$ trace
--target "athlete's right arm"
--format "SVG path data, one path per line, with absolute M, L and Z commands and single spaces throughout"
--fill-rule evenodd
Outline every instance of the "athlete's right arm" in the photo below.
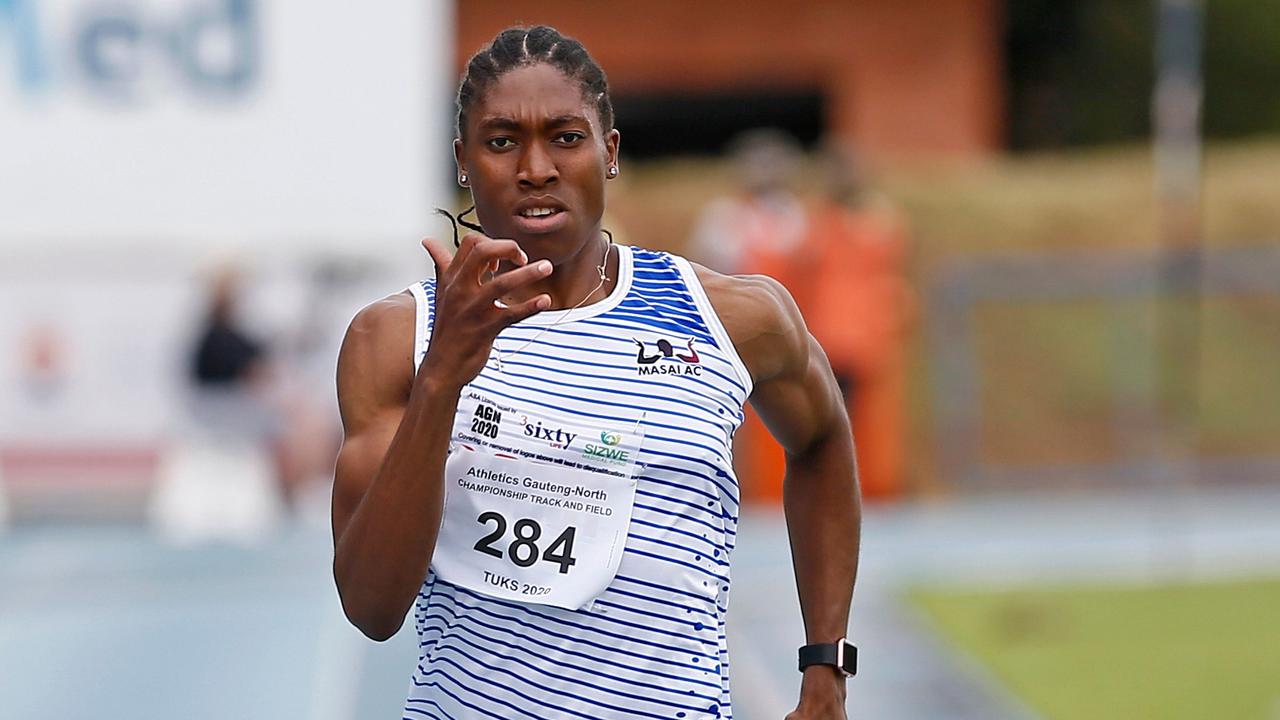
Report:
M 334 575 L 344 611 L 351 622 L 371 639 L 386 640 L 399 629 L 427 573 L 438 534 L 443 504 L 443 471 L 461 388 L 482 370 L 493 341 L 501 329 L 549 306 L 550 298 L 544 294 L 510 307 L 495 306 L 494 299 L 550 273 L 549 265 L 529 264 L 514 242 L 469 235 L 453 259 L 432 241 L 423 241 L 437 268 L 437 291 L 432 343 L 417 372 L 413 371 L 414 301 L 406 292 L 384 299 L 362 310 L 351 323 L 338 359 L 337 386 L 345 439 L 336 463 L 332 515 L 335 548 Z M 483 273 L 504 259 L 519 267 L 486 280 Z

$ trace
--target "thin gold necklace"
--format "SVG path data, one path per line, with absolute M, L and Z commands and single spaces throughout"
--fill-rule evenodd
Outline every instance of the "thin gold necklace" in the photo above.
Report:
M 536 341 L 548 330 L 560 324 L 574 311 L 580 308 L 597 292 L 602 288 L 609 279 L 606 274 L 606 268 L 611 248 L 614 246 L 612 234 L 605 230 L 608 239 L 601 264 L 597 266 L 599 281 L 576 305 L 563 311 L 559 318 L 543 327 L 534 335 L 513 351 L 505 352 L 499 350 L 495 347 L 493 351 L 496 368 L 498 372 L 503 372 L 503 359 L 511 357 L 523 351 L 530 345 Z

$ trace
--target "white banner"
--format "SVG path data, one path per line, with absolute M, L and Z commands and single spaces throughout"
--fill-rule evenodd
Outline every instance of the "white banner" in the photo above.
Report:
M 243 246 L 249 242 L 342 246 L 371 239 L 392 248 L 420 234 L 431 205 L 447 203 L 452 73 L 450 4 L 444 0 L 395 0 L 365 4 L 299 0 L 0 0 L 0 252 L 35 241 L 45 249 L 104 242 Z
M 429 209 L 452 204 L 453 18 L 449 0 L 392 0 L 363 4 L 307 0 L 0 0 L 0 457 L 6 446 L 151 443 L 173 433 L 189 383 L 191 357 L 206 311 L 213 266 L 229 259 L 247 273 L 240 311 L 249 332 L 277 355 L 292 354 L 280 375 L 319 399 L 332 398 L 332 366 L 341 332 L 357 307 L 429 273 L 430 264 L 417 239 L 446 229 Z

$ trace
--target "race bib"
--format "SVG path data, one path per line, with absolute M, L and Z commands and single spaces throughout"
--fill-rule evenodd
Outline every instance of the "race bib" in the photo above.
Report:
M 557 420 L 505 407 L 471 392 L 460 402 L 454 442 L 445 470 L 446 495 L 442 524 L 432 562 L 438 578 L 492 597 L 577 609 L 586 606 L 607 588 L 615 576 L 625 546 L 636 488 L 634 460 L 642 440 L 641 432 Z

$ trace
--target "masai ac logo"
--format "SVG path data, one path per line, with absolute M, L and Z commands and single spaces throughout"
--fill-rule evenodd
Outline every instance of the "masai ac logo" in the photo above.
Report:
M 636 359 L 638 375 L 687 375 L 700 376 L 702 371 L 701 361 L 694 347 L 694 338 L 688 338 L 684 348 L 677 348 L 666 338 L 658 339 L 654 345 L 657 351 L 651 355 L 645 343 L 638 339 L 632 338 L 638 347 Z

